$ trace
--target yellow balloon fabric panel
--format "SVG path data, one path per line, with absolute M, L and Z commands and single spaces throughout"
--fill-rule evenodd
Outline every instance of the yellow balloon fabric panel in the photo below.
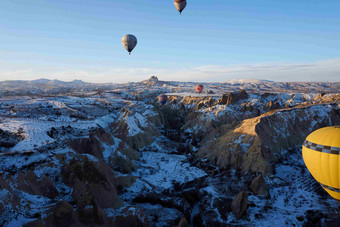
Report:
M 332 126 L 330 127 L 326 127 L 315 131 L 309 135 L 303 145 L 302 152 L 303 158 L 306 165 L 311 174 L 332 197 L 338 200 L 340 200 L 340 135 L 340 130 L 339 126 Z

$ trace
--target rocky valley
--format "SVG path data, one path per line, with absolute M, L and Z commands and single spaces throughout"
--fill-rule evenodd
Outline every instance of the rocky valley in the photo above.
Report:
M 45 80 L 0 82 L 0 226 L 214 226 L 312 226 L 335 226 L 340 224 L 339 206 L 310 175 L 302 159 L 301 148 L 306 136 L 316 129 L 331 125 L 340 125 L 340 83 L 277 82 L 254 80 L 235 80 L 224 83 L 204 83 L 204 93 L 195 93 L 195 82 L 178 82 L 160 81 L 154 76 L 149 79 L 138 83 L 117 84 L 91 84 L 80 81 L 66 82 Z M 161 94 L 166 94 L 168 99 L 165 105 L 161 105 L 156 97 Z

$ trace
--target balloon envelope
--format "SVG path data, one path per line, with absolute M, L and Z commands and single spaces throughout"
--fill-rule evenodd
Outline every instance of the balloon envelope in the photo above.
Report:
M 128 34 L 126 34 L 126 35 L 122 37 L 122 43 L 125 48 L 129 53 L 130 54 L 133 49 L 134 49 L 137 44 L 137 39 L 134 35 Z
M 204 86 L 199 84 L 197 85 L 196 86 L 196 90 L 198 93 L 202 93 L 204 88 Z
M 174 4 L 176 8 L 180 13 L 181 15 L 181 13 L 184 9 L 185 8 L 187 3 L 186 0 L 175 0 L 174 3 Z
M 306 139 L 303 145 L 302 149 L 302 153 L 305 164 L 312 175 L 320 184 L 332 197 L 338 201 L 340 200 L 340 126 L 332 126 L 328 127 L 322 128 L 311 133 Z

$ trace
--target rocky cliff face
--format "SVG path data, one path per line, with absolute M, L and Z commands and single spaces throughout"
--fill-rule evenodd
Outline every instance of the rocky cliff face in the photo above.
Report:
M 182 96 L 178 95 L 169 96 L 169 107 L 186 112 L 187 117 L 183 129 L 193 129 L 197 132 L 201 130 L 207 133 L 213 128 L 219 127 L 220 125 L 241 122 L 239 121 L 256 117 L 273 110 L 286 108 L 301 107 L 322 103 L 335 103 L 340 101 L 340 98 L 338 94 L 330 94 L 326 95 L 318 93 L 312 94 L 289 94 L 285 93 L 281 94 L 277 93 L 249 94 L 246 91 L 242 90 L 241 91 L 219 95 L 205 96 L 190 96 L 186 95 Z
M 245 171 L 249 170 L 269 174 L 273 173 L 273 164 L 281 158 L 285 157 L 287 151 L 302 144 L 307 135 L 313 131 L 321 127 L 340 124 L 340 110 L 337 104 L 330 105 L 318 105 L 300 108 L 293 108 L 284 110 L 272 111 L 254 118 L 244 120 L 236 128 L 228 130 L 225 134 L 212 140 L 207 142 L 198 152 L 198 157 L 206 157 L 215 162 L 220 166 L 224 168 L 237 168 Z
M 126 142 L 126 144 L 132 148 L 137 150 L 152 143 L 154 135 L 156 137 L 160 135 L 157 127 L 160 127 L 162 123 L 160 118 L 158 114 L 151 105 L 147 105 L 141 102 L 134 103 L 136 104 L 131 104 L 127 107 L 124 107 L 121 113 L 119 118 L 116 122 L 112 123 L 111 128 L 113 134 L 118 138 Z
M 9 155 L 0 159 L 7 164 L 1 165 L 2 173 L 0 177 L 0 191 L 2 203 L 0 224 L 3 224 L 17 216 L 21 217 L 22 221 L 26 223 L 30 221 L 35 221 L 29 225 L 35 226 L 43 224 L 53 226 L 57 226 L 71 224 L 77 225 L 92 224 L 101 224 L 108 223 L 109 219 L 103 210 L 105 208 L 112 207 L 119 208 L 124 204 L 118 197 L 115 184 L 115 176 L 111 168 L 103 162 L 90 159 L 85 155 L 72 154 L 69 150 L 67 153 L 49 154 L 25 154 L 13 156 Z M 14 222 L 11 224 L 21 225 L 23 222 Z
M 15 133 L 2 130 L 1 128 L 0 130 L 0 152 L 4 152 L 5 151 L 9 148 L 11 148 L 14 146 L 23 139 L 24 139 L 24 134 L 23 136 L 21 130 Z
M 196 155 L 201 158 L 208 158 L 213 162 L 223 168 L 233 168 L 240 169 L 244 171 L 250 170 L 255 172 L 272 173 L 273 169 L 273 163 L 282 158 L 287 150 L 293 149 L 296 145 L 301 145 L 306 136 L 314 130 L 324 126 L 339 124 L 339 108 L 337 102 L 340 102 L 338 94 L 280 94 L 276 93 L 248 94 L 243 90 L 236 92 L 224 94 L 220 97 L 180 96 L 170 96 L 168 106 L 182 112 L 185 117 L 185 123 L 181 129 L 202 142 L 199 151 Z M 319 103 L 331 103 L 325 104 L 316 105 Z

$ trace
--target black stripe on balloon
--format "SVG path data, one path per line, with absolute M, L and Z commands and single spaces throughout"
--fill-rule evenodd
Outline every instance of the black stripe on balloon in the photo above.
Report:
M 340 153 L 340 147 L 334 147 L 322 145 L 316 144 L 306 140 L 305 141 L 303 144 L 303 146 L 309 149 L 314 150 L 320 152 L 331 154 L 335 154 L 339 155 Z
M 339 188 L 335 188 L 330 186 L 325 185 L 321 183 L 319 184 L 324 188 L 325 188 L 334 192 L 340 193 L 340 189 Z

